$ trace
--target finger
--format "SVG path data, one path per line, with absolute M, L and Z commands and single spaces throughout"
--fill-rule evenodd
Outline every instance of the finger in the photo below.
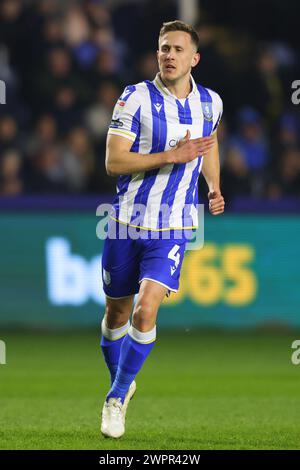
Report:
M 222 208 L 226 205 L 224 204 L 226 203 L 220 202 L 212 204 L 210 202 L 209 207 L 212 209 L 217 209 Z
M 194 152 L 196 152 L 199 156 L 204 155 L 205 155 L 209 152 L 211 151 L 212 146 L 210 145 L 205 146 L 201 145 L 203 146 L 194 146 Z
M 201 140 L 193 140 L 193 139 L 190 141 L 196 145 L 205 145 L 209 144 L 210 145 L 214 145 L 214 140 L 209 139 Z
M 223 198 L 222 197 L 218 197 L 216 198 L 210 198 L 209 200 L 211 205 L 218 205 L 223 204 L 225 203 Z
M 223 209 L 211 209 L 208 211 L 212 214 L 218 214 L 220 213 L 221 215 L 223 211 L 224 213 L 224 207 L 221 208 Z
M 225 205 L 223 204 L 218 204 L 220 205 L 212 206 L 211 205 L 209 206 L 210 210 L 215 210 L 213 211 L 218 210 L 224 209 Z
M 223 213 L 224 211 L 224 207 L 216 209 L 209 208 L 211 209 L 209 209 L 211 213 L 211 214 L 216 215 L 214 214 Z
M 211 212 L 211 215 L 215 216 L 220 215 L 224 213 L 224 210 L 220 211 L 214 212 Z
M 210 137 L 203 137 L 199 138 L 191 139 L 191 142 L 200 143 L 204 143 L 209 142 L 213 143 L 215 142 L 214 138 Z
M 202 142 L 195 145 L 197 145 L 201 147 L 205 147 L 209 146 L 210 147 L 214 146 L 214 142 L 210 141 L 205 141 L 207 142 Z
M 195 146 L 198 150 L 202 151 L 211 149 L 213 145 L 215 144 L 207 142 L 209 143 L 196 144 Z
M 225 205 L 225 202 L 222 200 L 212 200 L 209 202 L 209 206 L 212 207 L 221 207 Z
M 213 141 L 215 140 L 214 137 L 210 136 L 206 136 L 202 137 L 199 137 L 191 139 L 192 141 L 199 142 L 209 141 Z
M 190 142 L 197 146 L 208 146 L 206 145 L 213 146 L 214 144 L 214 142 L 209 140 L 205 141 L 196 142 L 192 140 Z
M 191 136 L 190 132 L 187 128 L 187 131 L 185 135 L 182 140 L 186 142 L 190 140 L 190 136 Z
M 208 154 L 212 149 L 212 147 L 208 146 L 203 148 L 197 149 L 198 154 L 200 155 L 204 155 L 204 156 Z
M 225 209 L 221 209 L 217 211 L 210 211 L 211 215 L 218 215 L 223 214 L 224 210 Z

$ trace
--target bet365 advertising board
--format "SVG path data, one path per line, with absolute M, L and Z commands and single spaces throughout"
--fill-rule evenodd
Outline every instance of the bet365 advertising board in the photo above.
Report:
M 159 314 L 158 324 L 162 327 L 174 327 L 187 328 L 200 326 L 206 327 L 242 328 L 261 326 L 289 326 L 300 327 L 300 243 L 295 234 L 300 234 L 300 218 L 296 215 L 281 216 L 275 215 L 233 215 L 227 214 L 220 217 L 205 216 L 203 249 L 188 251 L 185 256 L 181 277 L 180 290 L 164 302 Z M 104 242 L 96 236 L 97 217 L 89 213 L 59 212 L 13 212 L 1 213 L 0 249 L 1 253 L 0 278 L 0 327 L 16 326 L 56 328 L 98 326 L 103 315 L 104 303 L 101 275 L 101 254 Z

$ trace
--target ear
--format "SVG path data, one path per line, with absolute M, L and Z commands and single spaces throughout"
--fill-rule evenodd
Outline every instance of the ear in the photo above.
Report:
M 199 63 L 201 55 L 200 57 L 200 53 L 196 52 L 198 53 L 195 53 L 193 58 L 192 61 L 192 67 L 194 67 Z

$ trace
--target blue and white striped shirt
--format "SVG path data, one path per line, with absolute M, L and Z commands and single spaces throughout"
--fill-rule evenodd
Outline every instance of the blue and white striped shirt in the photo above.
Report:
M 192 139 L 210 135 L 217 129 L 222 113 L 222 100 L 217 93 L 196 83 L 191 75 L 192 90 L 187 98 L 179 99 L 166 88 L 157 74 L 154 80 L 127 86 L 116 104 L 108 134 L 122 136 L 132 141 L 131 152 L 138 152 L 142 154 L 148 154 L 161 152 L 169 150 L 177 145 L 178 141 L 184 137 L 189 128 Z M 198 200 L 197 183 L 202 164 L 202 156 L 186 164 L 168 164 L 161 168 L 133 174 L 119 176 L 117 187 L 117 195 L 113 203 L 115 213 L 114 217 L 119 221 L 130 225 L 152 230 L 165 230 L 171 228 L 196 228 L 198 224 L 198 216 L 196 207 Z

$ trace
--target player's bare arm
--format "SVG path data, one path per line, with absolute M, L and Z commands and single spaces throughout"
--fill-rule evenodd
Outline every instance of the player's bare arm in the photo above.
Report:
M 212 148 L 214 144 L 214 137 L 209 137 L 190 139 L 190 132 L 187 131 L 186 136 L 180 141 L 175 149 L 153 154 L 142 154 L 130 151 L 132 144 L 130 140 L 120 136 L 108 135 L 106 153 L 106 168 L 108 175 L 113 176 L 123 175 L 146 171 L 162 167 L 168 164 L 188 163 L 201 155 L 207 154 Z
M 220 189 L 220 170 L 219 155 L 218 144 L 217 131 L 212 136 L 214 143 L 212 147 L 203 159 L 202 172 L 204 176 L 208 186 L 209 190 L 208 196 L 209 202 L 209 209 L 212 215 L 219 215 L 224 212 L 225 202 Z

